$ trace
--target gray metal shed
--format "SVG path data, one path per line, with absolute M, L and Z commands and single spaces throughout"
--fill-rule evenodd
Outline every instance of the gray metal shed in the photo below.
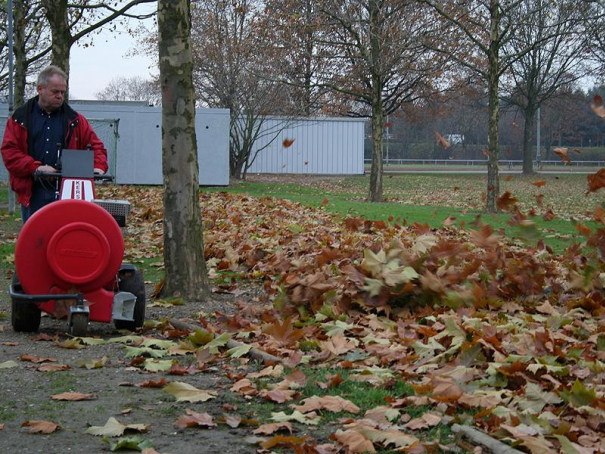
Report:
M 296 118 L 268 117 L 262 126 L 259 140 L 255 144 L 252 156 L 259 151 L 248 173 L 295 174 L 364 174 L 364 132 L 365 118 L 333 118 L 328 117 Z M 284 140 L 294 140 L 290 146 L 284 146 Z

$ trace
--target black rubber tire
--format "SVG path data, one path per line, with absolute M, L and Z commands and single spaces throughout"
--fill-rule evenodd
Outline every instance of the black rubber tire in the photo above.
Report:
M 19 298 L 11 297 L 11 321 L 14 331 L 19 332 L 35 332 L 39 330 L 41 319 L 41 311 L 35 303 Z M 13 274 L 13 280 L 12 282 L 14 291 L 19 292 L 23 292 L 23 291 L 16 273 Z
M 133 331 L 143 326 L 145 319 L 145 308 L 146 302 L 145 289 L 145 285 L 142 273 L 137 270 L 124 270 L 119 273 L 118 291 L 130 292 L 136 296 L 136 300 L 134 312 L 134 321 L 115 320 L 115 327 L 118 329 L 124 329 Z
M 88 327 L 88 318 L 87 314 L 81 314 L 83 313 L 78 314 L 72 314 L 71 319 L 70 334 L 75 337 L 84 337 L 87 335 Z

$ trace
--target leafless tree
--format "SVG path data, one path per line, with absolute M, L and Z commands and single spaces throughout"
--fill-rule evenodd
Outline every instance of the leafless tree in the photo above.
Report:
M 383 186 L 382 182 L 383 168 L 382 150 L 385 116 L 398 110 L 403 103 L 412 102 L 430 91 L 431 84 L 444 69 L 443 63 L 434 52 L 427 51 L 424 42 L 434 38 L 432 34 L 434 18 L 417 2 L 405 0 L 320 0 L 317 6 L 325 33 L 319 40 L 321 45 L 319 58 L 326 62 L 318 76 L 317 85 L 335 90 L 348 100 L 349 115 L 371 117 L 373 150 L 368 201 L 383 202 Z
M 161 95 L 157 81 L 145 79 L 139 76 L 133 76 L 131 77 L 118 77 L 114 78 L 101 90 L 95 93 L 95 97 L 99 100 L 116 101 L 143 101 L 147 102 L 151 105 L 158 105 L 161 98 Z
M 24 102 L 26 94 L 27 78 L 35 76 L 43 66 L 47 65 L 50 59 L 50 38 L 48 26 L 41 12 L 41 5 L 39 0 L 24 0 L 13 2 L 13 41 L 14 63 L 14 100 L 17 107 Z M 3 27 L 0 31 L 0 47 L 2 54 L 0 72 L 0 84 L 5 86 L 8 80 L 7 53 L 7 28 Z M 7 21 L 5 7 L 0 9 L 3 23 Z
M 230 174 L 236 178 L 245 178 L 248 169 L 261 149 L 255 145 L 261 139 L 266 139 L 269 144 L 289 122 L 288 118 L 276 128 L 265 128 L 266 115 L 289 114 L 289 93 L 286 86 L 275 81 L 273 76 L 275 68 L 272 47 L 262 26 L 263 4 L 255 0 L 236 0 L 229 2 L 214 0 L 198 0 L 192 4 L 194 31 L 192 36 L 195 63 L 194 78 L 198 98 L 204 106 L 230 108 Z
M 486 212 L 497 212 L 496 201 L 500 191 L 498 162 L 500 154 L 499 147 L 500 87 L 502 77 L 518 59 L 530 51 L 540 42 L 548 39 L 549 35 L 544 36 L 539 42 L 534 42 L 528 47 L 519 47 L 513 44 L 517 39 L 517 29 L 521 22 L 529 22 L 529 18 L 538 13 L 544 6 L 538 2 L 532 7 L 526 8 L 527 0 L 453 0 L 445 2 L 438 0 L 417 0 L 422 3 L 428 5 L 452 27 L 459 32 L 462 46 L 453 52 L 447 41 L 435 48 L 457 61 L 459 65 L 477 75 L 485 84 L 487 93 L 488 111 L 488 167 Z
M 567 86 L 586 75 L 589 70 L 586 57 L 589 46 L 589 40 L 583 20 L 586 12 L 585 5 L 574 0 L 555 1 L 551 0 L 526 0 L 518 9 L 516 13 L 519 17 L 516 28 L 516 39 L 510 42 L 509 54 L 521 56 L 511 65 L 509 74 L 505 74 L 503 86 L 504 90 L 503 97 L 509 103 L 519 107 L 525 120 L 524 127 L 523 154 L 523 174 L 534 174 L 533 133 L 535 129 L 536 113 L 542 103 L 556 94 L 562 87 Z
M 155 12 L 140 14 L 133 14 L 129 12 L 135 6 L 148 3 L 155 4 L 157 0 L 104 1 L 88 0 L 77 0 L 71 3 L 66 0 L 39 0 L 42 6 L 51 31 L 52 41 L 52 50 L 51 61 L 69 74 L 69 63 L 71 47 L 78 41 L 90 36 L 94 32 L 118 19 L 144 19 L 153 16 Z

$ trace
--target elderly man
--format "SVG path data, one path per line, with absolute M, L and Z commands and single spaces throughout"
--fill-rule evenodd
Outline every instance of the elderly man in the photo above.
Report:
M 67 87 L 67 75 L 58 67 L 50 65 L 39 74 L 37 82 L 37 96 L 28 100 L 24 105 L 18 108 L 7 122 L 1 149 L 2 158 L 10 176 L 10 186 L 16 193 L 22 208 L 22 219 L 24 223 L 34 212 L 55 200 L 55 190 L 48 182 L 33 180 L 34 172 L 57 172 L 56 166 L 61 149 L 84 149 L 91 148 L 94 152 L 94 172 L 101 174 L 108 170 L 107 153 L 102 142 L 95 133 L 86 118 L 72 109 L 64 100 Z

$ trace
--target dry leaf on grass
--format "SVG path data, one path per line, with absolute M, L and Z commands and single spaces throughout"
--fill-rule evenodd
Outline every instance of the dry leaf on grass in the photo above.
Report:
M 346 411 L 355 414 L 359 413 L 360 409 L 355 404 L 350 401 L 337 396 L 325 396 L 321 397 L 313 396 L 303 400 L 301 405 L 290 405 L 290 407 L 302 413 L 306 413 L 317 410 L 327 410 L 333 412 L 337 412 Z
M 410 430 L 417 430 L 429 428 L 438 425 L 441 421 L 442 417 L 436 414 L 427 412 L 422 415 L 421 417 L 413 419 L 404 425 L 403 427 Z

